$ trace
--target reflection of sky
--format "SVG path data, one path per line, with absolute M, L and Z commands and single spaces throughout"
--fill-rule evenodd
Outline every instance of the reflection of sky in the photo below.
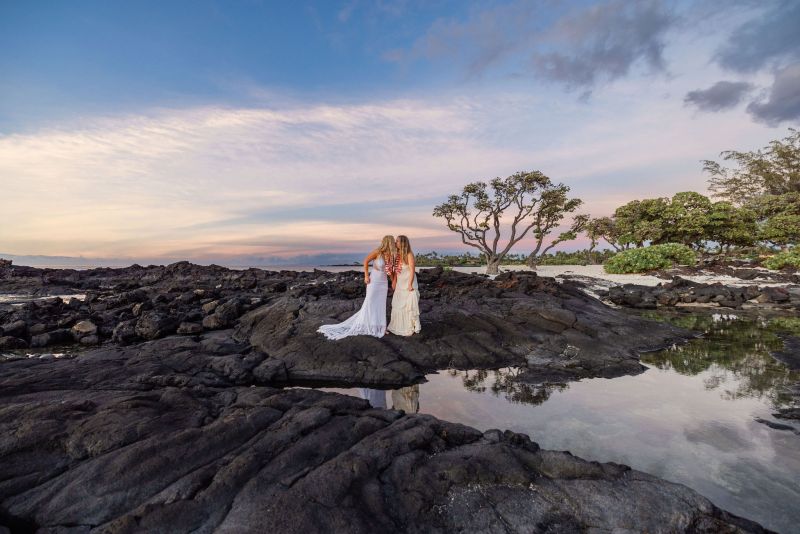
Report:
M 800 437 L 790 432 L 775 430 L 755 421 L 756 417 L 772 419 L 768 402 L 753 398 L 725 399 L 717 390 L 706 390 L 704 383 L 711 371 L 692 376 L 652 368 L 641 375 L 611 379 L 594 379 L 571 383 L 566 390 L 553 392 L 549 400 L 538 406 L 511 403 L 490 393 L 480 394 L 464 390 L 460 377 L 452 377 L 445 373 L 429 376 L 430 382 L 421 386 L 420 411 L 485 430 L 492 428 L 510 429 L 528 434 L 544 448 L 569 451 L 590 460 L 619 462 L 669 480 L 686 484 L 729 511 L 754 519 L 769 527 L 788 532 L 800 519 L 800 486 Z M 486 384 L 492 382 L 491 372 Z
M 492 428 L 507 429 L 528 434 L 545 449 L 568 450 L 585 459 L 623 463 L 643 471 L 693 488 L 722 508 L 758 521 L 770 528 L 788 532 L 800 521 L 800 485 L 800 434 L 772 429 L 754 420 L 758 417 L 772 419 L 768 400 L 749 397 L 732 399 L 719 391 L 706 389 L 705 383 L 715 370 L 704 371 L 691 377 L 668 370 L 650 369 L 641 375 L 610 379 L 593 379 L 570 383 L 566 389 L 552 392 L 548 400 L 537 406 L 509 402 L 501 395 L 493 395 L 489 387 L 482 393 L 465 390 L 461 376 L 452 376 L 445 372 L 428 376 L 429 382 L 420 385 L 419 412 L 484 430 Z M 368 398 L 379 398 L 384 405 L 390 393 L 379 390 L 334 390 Z M 494 378 L 490 371 L 484 385 L 491 386 Z
M 60 2 L 0 2 L 0 49 L 12 52 L 0 55 L 0 209 L 7 224 L 0 225 L 0 254 L 36 254 L 109 258 L 186 258 L 198 261 L 251 257 L 282 258 L 329 253 L 362 254 L 384 234 L 406 233 L 419 250 L 467 250 L 431 214 L 433 206 L 468 182 L 535 168 L 572 187 L 573 194 L 586 200 L 585 211 L 602 216 L 630 199 L 706 187 L 699 161 L 727 149 L 754 149 L 783 132 L 754 121 L 744 102 L 724 112 L 705 113 L 683 102 L 686 94 L 731 77 L 754 84 L 752 98 L 771 87 L 778 58 L 773 45 L 761 63 L 735 73 L 719 63 L 719 51 L 741 25 L 768 18 L 781 21 L 781 5 L 661 3 L 565 2 L 533 3 L 515 0 L 492 2 L 215 2 L 135 3 L 88 0 L 79 4 Z M 579 79 L 568 80 L 534 68 L 534 58 L 556 53 Z M 530 239 L 519 250 L 533 249 Z

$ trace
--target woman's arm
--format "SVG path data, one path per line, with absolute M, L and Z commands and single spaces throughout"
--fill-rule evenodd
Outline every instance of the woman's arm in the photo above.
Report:
M 408 289 L 410 291 L 414 291 L 413 284 L 415 277 L 415 258 L 413 253 L 409 253 L 407 257 L 409 272 L 410 273 Z
M 378 255 L 378 250 L 376 249 L 366 256 L 363 261 L 364 275 L 364 280 L 367 285 L 370 283 L 369 266 L 370 261 L 376 259 Z

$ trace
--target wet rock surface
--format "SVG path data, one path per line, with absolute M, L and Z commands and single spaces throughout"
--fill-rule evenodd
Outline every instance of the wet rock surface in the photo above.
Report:
M 675 277 L 671 282 L 654 286 L 627 284 L 611 287 L 606 291 L 598 291 L 599 296 L 617 305 L 639 309 L 655 309 L 661 307 L 673 307 L 685 305 L 693 305 L 716 306 L 737 309 L 748 306 L 771 309 L 800 311 L 800 287 L 782 287 L 749 285 L 745 286 L 731 286 L 718 283 L 708 284 Z
M 587 462 L 564 452 L 543 451 L 526 436 L 501 431 L 482 432 L 428 416 L 373 409 L 362 399 L 304 389 L 277 389 L 273 386 L 321 381 L 390 385 L 413 383 L 435 368 L 519 365 L 532 382 L 641 372 L 637 351 L 683 340 L 690 332 L 629 316 L 585 295 L 577 286 L 525 274 L 504 274 L 493 280 L 434 269 L 420 273 L 423 334 L 409 338 L 351 338 L 331 343 L 314 332 L 320 324 L 339 321 L 359 307 L 365 289 L 358 273 L 238 271 L 180 263 L 165 267 L 55 271 L 7 266 L 0 268 L 0 291 L 42 295 L 85 293 L 85 300 L 49 298 L 0 307 L 2 339 L 11 346 L 49 346 L 54 343 L 79 343 L 85 348 L 76 358 L 0 360 L 0 523 L 14 531 L 74 532 L 337 532 L 580 531 L 588 529 L 669 532 L 762 532 L 758 524 L 727 514 L 690 489 L 618 465 Z
M 83 532 L 462 532 L 558 532 L 590 529 L 665 532 L 763 532 L 759 525 L 724 512 L 693 491 L 620 465 L 588 462 L 566 453 L 542 450 L 526 436 L 495 430 L 484 432 L 423 415 L 372 409 L 365 400 L 312 390 L 209 386 L 226 366 L 209 363 L 215 357 L 221 365 L 230 350 L 212 336 L 195 346 L 184 345 L 184 359 L 205 358 L 209 372 L 184 374 L 178 357 L 159 364 L 128 346 L 114 356 L 98 351 L 67 361 L 14 360 L 0 364 L 0 523 L 16 531 Z M 165 344 L 188 342 L 170 337 L 146 344 L 140 351 L 158 354 Z
M 669 280 L 677 276 L 726 276 L 742 280 L 766 283 L 781 283 L 800 284 L 800 273 L 795 269 L 787 268 L 777 271 L 758 266 L 755 262 L 743 259 L 731 258 L 716 255 L 702 258 L 693 266 L 678 266 L 653 272 L 653 275 Z

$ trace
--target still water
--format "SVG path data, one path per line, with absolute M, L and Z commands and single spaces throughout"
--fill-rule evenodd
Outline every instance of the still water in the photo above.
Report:
M 366 398 L 376 406 L 416 411 L 481 429 L 500 428 L 525 433 L 546 449 L 567 450 L 586 459 L 617 462 L 693 488 L 726 510 L 756 520 L 771 529 L 786 533 L 800 531 L 800 422 L 773 418 L 774 409 L 792 403 L 783 388 L 800 380 L 800 372 L 789 370 L 769 355 L 782 347 L 781 334 L 800 334 L 800 318 L 747 318 L 731 316 L 677 315 L 658 318 L 706 332 L 705 336 L 680 347 L 647 355 L 643 360 L 649 369 L 641 375 L 611 379 L 589 379 L 562 385 L 530 386 L 515 382 L 516 369 L 488 371 L 447 371 L 428 376 L 428 383 L 393 391 L 357 389 L 333 390 Z M 790 426 L 789 430 L 771 428 L 758 419 Z

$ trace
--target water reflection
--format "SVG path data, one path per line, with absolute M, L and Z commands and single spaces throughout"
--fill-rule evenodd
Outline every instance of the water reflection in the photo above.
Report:
M 392 409 L 405 411 L 407 413 L 419 413 L 419 384 L 407 387 L 401 388 L 389 391 L 365 388 L 358 388 L 358 395 L 362 398 L 368 400 L 373 408 L 387 409 L 387 393 L 391 393 L 392 405 Z
M 781 335 L 800 335 L 800 317 L 765 318 L 675 314 L 656 318 L 705 332 L 704 337 L 679 347 L 647 355 L 642 361 L 651 368 L 642 374 L 611 379 L 588 379 L 568 384 L 530 385 L 519 382 L 519 369 L 449 371 L 427 376 L 428 381 L 409 391 L 380 392 L 385 404 L 390 394 L 392 406 L 411 412 L 406 401 L 421 412 L 483 430 L 500 428 L 528 434 L 545 449 L 567 450 L 586 459 L 623 463 L 662 478 L 687 485 L 733 513 L 749 517 L 776 531 L 795 532 L 800 521 L 800 434 L 800 421 L 774 419 L 775 407 L 791 402 L 783 388 L 800 381 L 800 371 L 791 371 L 769 354 L 782 348 Z M 764 423 L 781 423 L 783 429 Z M 338 390 L 355 395 L 354 390 Z
M 568 384 L 555 383 L 535 384 L 528 384 L 517 380 L 522 371 L 518 368 L 505 368 L 496 370 L 448 370 L 449 375 L 453 377 L 460 377 L 464 388 L 469 391 L 482 393 L 487 391 L 487 381 L 489 391 L 496 396 L 502 396 L 508 401 L 514 403 L 537 405 L 541 404 L 549 399 L 553 392 L 562 391 L 568 388 Z
M 703 384 L 706 389 L 719 391 L 722 397 L 730 400 L 747 397 L 768 399 L 775 408 L 785 407 L 793 402 L 787 388 L 800 379 L 800 373 L 792 371 L 769 354 L 783 348 L 782 335 L 790 334 L 795 335 L 800 334 L 800 317 L 746 318 L 728 315 L 658 315 L 653 317 L 679 326 L 705 332 L 704 337 L 667 350 L 646 355 L 641 361 L 663 370 L 671 370 L 683 375 L 692 376 L 703 373 Z

